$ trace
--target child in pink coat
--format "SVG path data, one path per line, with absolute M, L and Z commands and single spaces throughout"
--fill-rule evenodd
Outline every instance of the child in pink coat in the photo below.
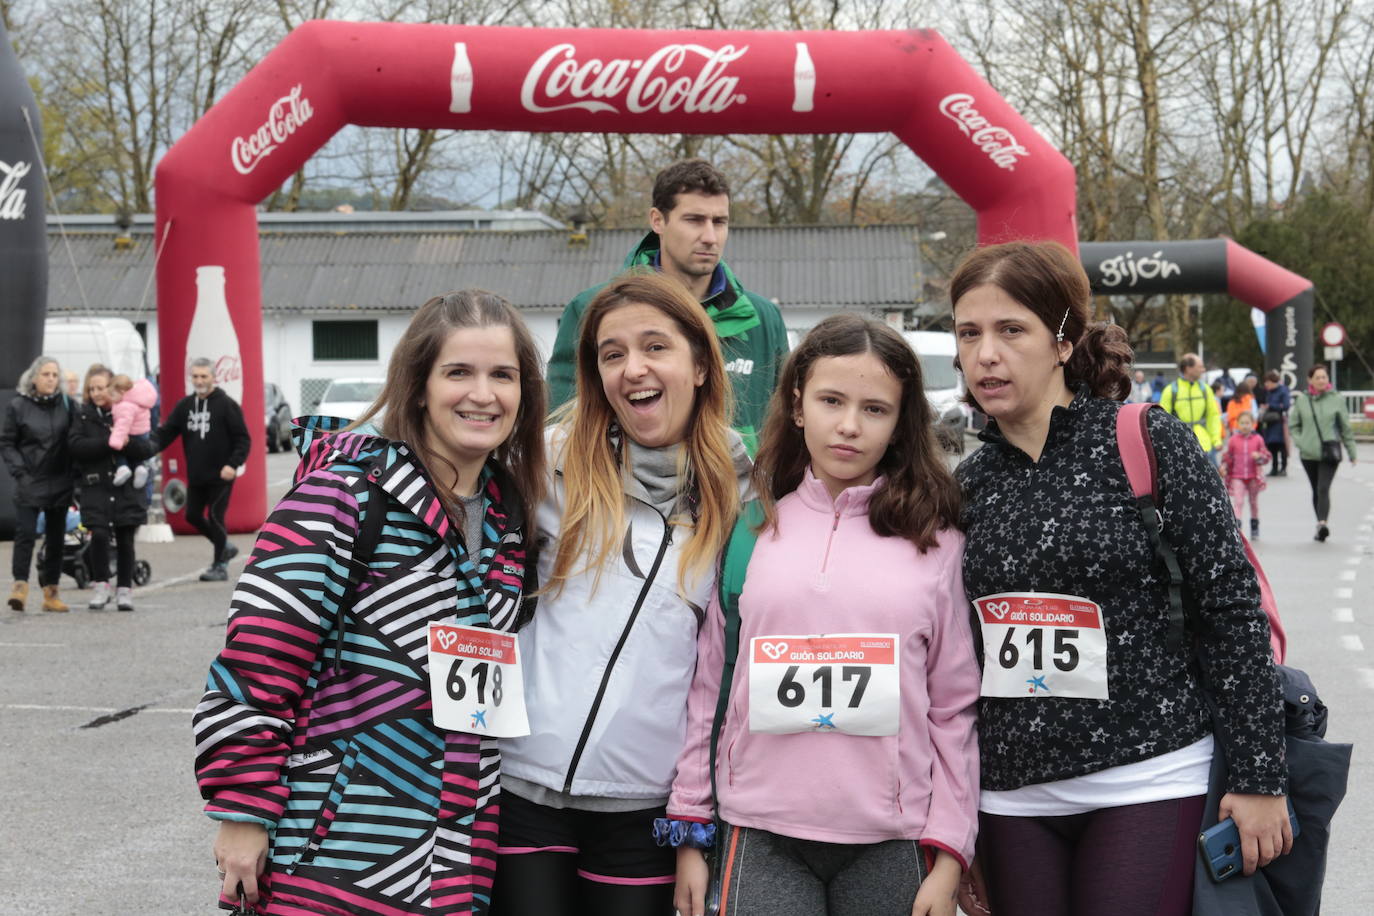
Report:
M 1259 538 L 1259 514 L 1258 501 L 1259 493 L 1267 487 L 1263 466 L 1269 462 L 1270 454 L 1262 435 L 1256 432 L 1253 414 L 1245 412 L 1238 415 L 1236 429 L 1226 444 L 1221 458 L 1221 470 L 1230 494 L 1238 526 L 1242 525 L 1244 504 L 1248 494 L 1250 506 L 1250 538 Z
M 155 406 L 158 397 L 156 389 L 147 379 L 132 380 L 128 375 L 118 374 L 113 377 L 110 384 L 111 411 L 113 419 L 112 429 L 108 443 L 111 449 L 121 452 L 131 437 L 146 437 L 151 429 L 151 409 Z M 147 479 L 147 467 L 141 463 L 132 469 L 121 455 L 112 482 L 117 486 L 121 486 L 132 478 L 135 488 L 142 488 Z

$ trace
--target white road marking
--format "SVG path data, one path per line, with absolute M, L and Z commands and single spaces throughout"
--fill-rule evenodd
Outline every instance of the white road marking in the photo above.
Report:
M 7 642 L 0 642 L 0 647 L 38 648 L 66 648 L 69 644 L 57 643 L 29 643 Z
M 1364 650 L 1362 641 L 1358 635 L 1350 634 L 1345 634 L 1340 637 L 1341 643 L 1346 650 L 1359 652 Z
M 1355 556 L 1349 557 L 1345 561 L 1347 565 L 1357 565 L 1361 563 L 1363 559 L 1363 555 L 1359 555 Z
M 1336 622 L 1345 623 L 1354 623 L 1353 609 L 1348 607 L 1339 607 L 1333 609 L 1333 617 Z
M 1374 669 L 1364 668 L 1356 669 L 1367 688 L 1374 689 Z
M 1342 570 L 1338 578 L 1342 581 L 1354 581 L 1357 576 L 1357 570 Z
M 136 590 L 135 599 L 140 595 L 176 585 L 198 580 L 204 570 L 162 580 L 140 588 Z M 229 562 L 228 567 L 233 567 L 241 564 L 246 561 L 246 556 L 242 554 Z
M 1335 590 L 1335 597 L 1338 599 L 1349 599 L 1353 598 L 1353 588 L 1339 588 Z

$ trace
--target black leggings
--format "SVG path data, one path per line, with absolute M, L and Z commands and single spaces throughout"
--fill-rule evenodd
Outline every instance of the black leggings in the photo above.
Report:
M 1318 521 L 1323 522 L 1329 521 L 1330 503 L 1330 488 L 1339 465 L 1335 462 L 1313 461 L 1304 458 L 1301 462 L 1309 480 L 1312 489 L 1314 510 Z
M 138 525 L 111 527 L 105 526 L 97 526 L 91 530 L 90 558 L 94 581 L 105 581 L 109 570 L 109 546 L 112 532 L 115 540 L 116 558 L 116 586 L 122 588 L 132 587 L 135 558 L 134 543 Z
M 187 497 L 185 509 L 185 519 L 212 543 L 214 552 L 212 563 L 220 562 L 227 542 L 227 530 L 224 524 L 224 518 L 234 482 L 220 480 L 209 483 L 187 485 Z
M 995 916 L 1187 916 L 1191 913 L 1194 864 L 1205 796 L 1181 799 L 1101 809 L 1081 814 L 1057 817 L 1014 817 L 980 814 L 979 852 Z
M 61 574 L 63 547 L 65 533 L 67 505 L 39 508 L 15 505 L 16 521 L 12 560 L 12 574 L 15 582 L 28 581 L 33 551 L 37 536 L 37 522 L 40 514 L 45 515 L 45 561 L 42 569 L 38 570 L 38 582 L 40 586 L 58 584 Z
M 1284 442 L 1278 442 L 1276 443 L 1266 443 L 1272 459 L 1271 466 L 1271 471 L 1275 473 L 1283 472 L 1287 469 L 1288 461 L 1288 453 Z
M 637 916 L 673 916 L 673 884 L 622 884 L 588 880 L 579 875 L 574 855 L 560 852 L 540 852 L 499 856 L 490 916 Z

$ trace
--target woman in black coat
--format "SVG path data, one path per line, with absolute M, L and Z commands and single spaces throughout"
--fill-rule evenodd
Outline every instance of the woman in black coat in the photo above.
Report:
M 116 603 L 119 611 L 133 611 L 132 582 L 135 562 L 134 543 L 138 527 L 146 522 L 147 514 L 142 491 L 129 482 L 116 486 L 112 478 L 121 456 L 134 463 L 144 461 L 155 452 L 149 442 L 131 436 L 122 451 L 114 451 L 108 444 L 111 428 L 109 386 L 111 371 L 97 364 L 88 371 L 84 386 L 85 397 L 70 426 L 69 447 L 80 495 L 82 523 L 91 533 L 91 566 L 99 580 L 94 582 L 95 593 L 88 605 L 92 610 L 106 608 L 111 597 L 110 587 L 103 574 L 109 569 L 109 544 L 113 533 L 116 550 Z
M 57 360 L 41 355 L 20 377 L 15 395 L 6 408 L 3 427 L 0 431 L 0 454 L 14 480 L 16 523 L 12 560 L 13 586 L 7 602 L 12 609 L 24 611 L 28 593 L 28 581 L 39 516 L 43 515 L 46 528 L 46 561 L 38 576 L 44 594 L 43 611 L 68 612 L 58 593 L 66 515 L 74 491 L 67 442 L 72 406 L 60 389 L 61 371 Z

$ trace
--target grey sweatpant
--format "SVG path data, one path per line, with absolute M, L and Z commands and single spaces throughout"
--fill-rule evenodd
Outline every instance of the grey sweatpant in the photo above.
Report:
M 915 840 L 894 840 L 871 844 L 836 844 L 789 838 L 758 829 L 730 826 L 722 839 L 720 909 L 721 916 L 908 916 L 927 871 L 924 854 Z

